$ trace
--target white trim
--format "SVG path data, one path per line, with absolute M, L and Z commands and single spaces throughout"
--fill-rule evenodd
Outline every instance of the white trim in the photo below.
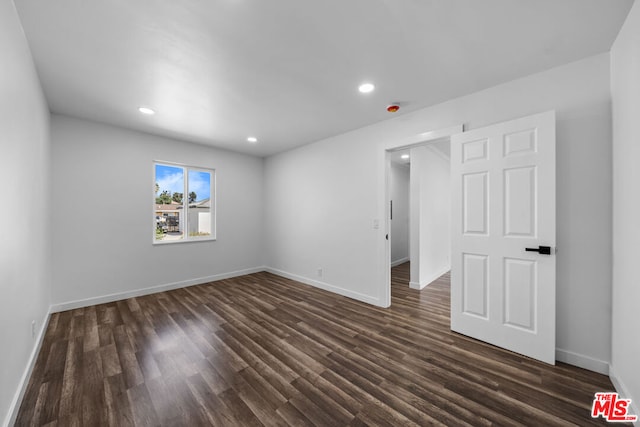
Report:
M 395 267 L 402 264 L 407 262 L 409 261 L 409 257 L 406 257 L 399 259 L 395 261 L 392 261 L 390 265 L 392 266 L 390 267 Z
M 379 218 L 384 218 L 385 226 L 383 231 L 389 235 L 391 227 L 388 208 L 390 199 L 390 189 L 388 184 L 390 171 L 390 161 L 389 152 L 418 145 L 425 145 L 431 142 L 445 138 L 449 138 L 453 135 L 464 132 L 464 127 L 462 123 L 444 128 L 424 132 L 400 139 L 390 139 L 381 144 L 381 149 L 378 161 L 382 172 L 378 174 L 378 189 L 382 189 L 382 193 L 378 195 L 378 212 Z M 384 241 L 381 240 L 378 247 L 379 273 L 382 288 L 380 293 L 382 297 L 381 304 L 372 303 L 383 307 L 387 307 L 391 305 L 391 284 L 389 271 L 391 267 L 390 250 L 390 241 L 385 239 Z
M 417 282 L 411 282 L 410 280 L 409 285 L 410 289 L 421 290 L 428 285 L 425 284 L 423 285 Z
M 151 222 L 152 228 L 152 245 L 162 245 L 200 241 L 217 241 L 217 170 L 214 168 L 208 168 L 158 160 L 152 162 L 153 168 L 152 172 L 153 182 L 153 214 L 151 218 L 156 218 L 156 195 L 155 187 L 157 184 L 157 178 L 156 174 L 158 165 L 171 167 L 182 168 L 183 172 L 183 202 L 181 211 L 176 210 L 179 214 L 180 219 L 183 229 L 182 238 L 178 240 L 156 240 L 156 228 L 157 224 L 153 221 Z M 209 190 L 210 210 L 211 215 L 210 219 L 211 235 L 208 237 L 190 237 L 188 227 L 189 215 L 189 202 L 188 196 L 190 192 L 188 187 L 190 171 L 210 173 L 210 186 Z
M 232 272 L 151 287 L 130 291 L 52 305 L 47 312 L 37 337 L 37 341 L 30 355 L 29 360 L 2 426 L 7 427 L 14 424 L 36 360 L 41 348 L 42 344 L 49 322 L 52 313 L 135 297 L 180 288 L 251 274 L 264 271 L 360 301 L 380 307 L 384 307 L 379 300 L 366 295 L 291 273 L 265 266 L 261 266 Z M 562 362 L 609 376 L 617 392 L 625 398 L 632 398 L 624 384 L 617 376 L 613 368 L 606 362 L 562 349 L 556 349 L 556 360 Z M 630 413 L 640 415 L 636 401 L 632 401 Z M 449 270 L 445 269 L 442 273 L 435 276 L 433 280 L 421 287 L 423 288 Z M 635 423 L 636 427 L 640 426 L 639 422 Z M 410 285 L 419 285 L 412 282 Z
M 441 276 L 451 270 L 451 266 L 448 266 L 434 274 L 420 283 L 416 282 L 410 282 L 408 286 L 412 289 L 421 290 L 436 280 Z
M 152 294 L 216 281 L 260 272 L 265 271 L 265 266 L 251 268 L 225 273 L 182 281 L 159 285 L 135 290 L 78 300 L 55 304 L 51 306 L 51 313 L 58 312 L 121 300 L 129 298 Z
M 42 323 L 42 325 L 38 333 L 36 342 L 29 357 L 27 365 L 22 376 L 17 390 L 8 409 L 7 414 L 3 423 L 3 427 L 11 426 L 15 424 L 19 409 L 23 399 L 34 367 L 42 345 L 52 312 L 50 307 Z
M 350 298 L 376 306 L 386 308 L 378 298 L 373 298 L 367 295 L 352 291 L 336 286 L 323 282 L 322 282 L 270 267 L 266 267 L 265 271 L 285 278 L 293 280 L 318 288 Z
M 431 144 L 427 144 L 425 147 L 431 152 L 439 157 L 443 160 L 448 164 L 450 163 L 450 158 L 448 157 L 438 149 L 435 149 Z
M 613 367 L 610 364 L 609 369 L 609 377 L 619 395 L 623 398 L 627 399 L 631 399 L 630 407 L 628 413 L 632 415 L 637 415 L 640 417 L 639 406 L 640 401 L 636 401 L 632 395 L 628 391 L 628 389 L 617 375 Z M 637 427 L 640 427 L 640 418 L 638 421 L 632 424 Z
M 609 375 L 609 363 L 601 360 L 596 359 L 580 354 L 566 350 L 556 348 L 556 360 L 562 362 L 588 370 L 606 375 Z
M 210 242 L 215 241 L 218 239 L 214 237 L 200 238 L 193 238 L 193 237 L 190 239 L 168 240 L 165 241 L 163 240 L 154 241 L 152 244 L 156 246 L 168 245 L 184 243 L 205 242 Z
M 463 124 L 459 124 L 448 127 L 413 135 L 409 137 L 397 140 L 391 140 L 385 145 L 384 149 L 388 151 L 396 151 L 396 150 L 409 148 L 413 146 L 425 144 L 439 139 L 448 138 L 453 135 L 464 131 Z

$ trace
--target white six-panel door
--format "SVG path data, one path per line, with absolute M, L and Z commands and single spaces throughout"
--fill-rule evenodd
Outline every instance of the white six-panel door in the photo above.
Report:
M 451 328 L 455 331 L 551 364 L 555 364 L 555 298 L 556 292 L 555 237 L 555 112 L 547 112 L 454 135 L 451 141 L 452 215 Z M 551 254 L 547 255 L 531 251 L 545 245 L 551 248 Z

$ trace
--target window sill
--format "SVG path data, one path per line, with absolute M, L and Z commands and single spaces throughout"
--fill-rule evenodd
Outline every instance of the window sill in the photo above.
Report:
M 210 242 L 218 240 L 214 237 L 210 237 L 212 238 L 189 239 L 171 240 L 164 241 L 160 240 L 160 241 L 155 240 L 151 243 L 155 246 L 156 245 L 160 246 L 165 245 L 187 243 Z

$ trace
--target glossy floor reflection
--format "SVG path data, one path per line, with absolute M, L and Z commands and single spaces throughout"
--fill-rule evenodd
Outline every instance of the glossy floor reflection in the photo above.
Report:
M 594 392 L 613 389 L 608 377 L 562 364 L 549 366 L 453 333 L 449 329 L 449 282 L 447 274 L 420 292 L 408 288 L 408 263 L 392 269 L 392 308 L 378 308 L 267 273 L 259 273 L 198 286 L 53 314 L 16 425 L 100 426 L 157 425 L 317 425 L 321 426 L 360 425 L 530 425 L 605 424 L 589 417 Z

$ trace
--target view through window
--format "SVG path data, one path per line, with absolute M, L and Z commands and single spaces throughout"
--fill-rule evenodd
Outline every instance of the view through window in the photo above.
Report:
M 214 170 L 173 164 L 155 162 L 154 167 L 155 180 L 154 197 L 154 243 L 165 243 L 194 240 L 211 240 L 215 238 Z

